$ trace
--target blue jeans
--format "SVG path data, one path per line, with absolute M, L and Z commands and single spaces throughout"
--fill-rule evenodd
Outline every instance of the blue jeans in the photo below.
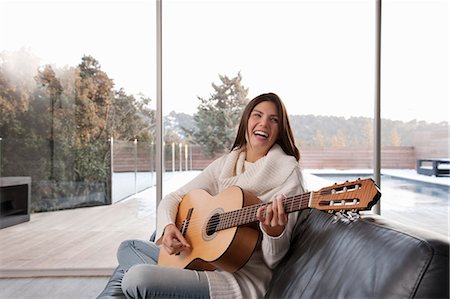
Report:
M 122 282 L 122 290 L 127 298 L 199 298 L 197 299 L 209 298 L 209 285 L 205 272 L 199 271 L 158 266 L 157 262 L 159 254 L 159 247 L 152 242 L 139 240 L 129 240 L 121 243 L 117 255 L 120 267 L 127 271 L 124 276 Z

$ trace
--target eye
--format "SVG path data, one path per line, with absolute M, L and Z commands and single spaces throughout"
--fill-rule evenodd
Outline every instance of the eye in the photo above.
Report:
M 278 123 L 278 118 L 274 117 L 272 117 L 271 120 L 272 122 L 277 123 Z

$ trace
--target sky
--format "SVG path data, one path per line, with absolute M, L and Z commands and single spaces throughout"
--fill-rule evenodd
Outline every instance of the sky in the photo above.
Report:
M 218 1 L 163 0 L 163 97 L 165 114 L 173 111 L 194 114 L 198 104 L 197 97 L 208 98 L 213 92 L 211 83 L 220 84 L 219 74 L 234 78 L 240 71 L 243 85 L 249 89 L 249 98 L 268 91 L 276 92 L 283 99 L 290 114 L 305 114 L 372 117 L 375 89 L 375 1 L 361 0 L 336 1 L 276 0 Z M 42 64 L 77 66 L 83 54 L 90 55 L 97 59 L 118 88 L 122 87 L 129 93 L 141 93 L 156 100 L 155 1 L 61 0 L 42 1 L 0 0 L 0 51 L 13 51 L 25 46 L 42 59 Z M 445 0 L 384 0 L 382 26 L 382 79 L 381 84 L 382 118 L 408 121 L 414 119 L 432 122 L 449 121 L 449 21 L 449 2 Z

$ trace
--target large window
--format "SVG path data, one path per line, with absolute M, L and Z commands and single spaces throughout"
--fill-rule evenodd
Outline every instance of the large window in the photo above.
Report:
M 182 128 L 188 127 L 194 132 L 193 137 L 178 133 L 176 143 L 202 144 L 201 148 L 193 146 L 193 170 L 203 167 L 209 155 L 218 155 L 229 149 L 235 135 L 237 122 L 228 121 L 235 127 L 230 128 L 223 122 L 223 118 L 233 119 L 234 110 L 229 106 L 240 107 L 236 100 L 243 95 L 249 100 L 261 93 L 275 92 L 284 100 L 294 128 L 296 140 L 302 155 L 302 164 L 307 174 L 320 174 L 350 169 L 364 169 L 362 174 L 366 176 L 372 174 L 372 138 L 375 49 L 374 27 L 375 5 L 370 1 L 171 1 L 163 1 L 163 81 L 164 115 L 171 115 L 171 125 L 179 119 Z M 216 103 L 222 98 L 228 98 L 226 113 L 217 113 L 207 104 Z M 316 176 L 308 176 L 308 183 L 312 189 L 329 183 Z M 208 124 L 212 124 L 216 130 L 207 130 Z M 209 114 L 201 112 L 204 107 L 209 109 Z M 166 140 L 174 137 L 166 133 Z M 175 159 L 179 148 L 175 145 Z M 175 163 L 174 169 L 182 169 Z
M 0 25 L 0 172 L 2 177 L 19 176 L 32 177 L 31 211 L 42 211 L 105 204 L 120 200 L 152 184 L 154 128 L 155 93 L 155 10 L 154 1 L 0 1 L 1 12 Z
M 206 167 L 211 161 L 229 149 L 234 138 L 241 111 L 246 102 L 261 93 L 275 92 L 283 99 L 290 115 L 308 187 L 313 190 L 335 182 L 373 176 L 375 65 L 375 1 L 269 0 L 226 1 L 216 0 L 187 1 L 163 0 L 162 5 L 163 94 L 164 140 L 164 194 L 180 186 Z M 0 37 L 0 175 L 32 177 L 32 211 L 40 211 L 116 202 L 155 184 L 156 36 L 155 1 L 11 1 L 1 0 Z M 448 4 L 443 1 L 404 1 L 384 0 L 383 5 L 381 71 L 382 131 L 381 140 L 382 196 L 381 213 L 394 218 L 401 212 L 425 211 L 430 214 L 439 213 L 441 219 L 448 219 L 448 178 L 417 176 L 416 160 L 448 158 Z M 398 190 L 413 189 L 395 181 L 399 177 L 409 181 L 417 192 L 398 194 Z M 421 225 L 432 225 L 425 213 Z M 420 210 L 415 205 L 420 199 Z
M 394 191 L 385 195 L 387 203 L 381 205 L 381 213 L 386 216 L 417 225 L 448 235 L 449 191 L 448 164 L 439 165 L 441 172 L 447 172 L 447 176 L 423 175 L 416 167 L 419 160 L 419 168 L 424 168 L 425 172 L 432 169 L 432 161 L 426 161 L 422 164 L 420 160 L 433 160 L 449 159 L 449 132 L 448 55 L 449 51 L 448 44 L 449 30 L 448 23 L 449 11 L 447 1 L 402 1 L 384 0 L 383 5 L 382 58 L 381 111 L 382 115 L 382 146 L 388 150 L 382 157 L 382 188 Z M 397 166 L 391 162 L 398 163 L 407 156 L 407 161 Z M 402 217 L 400 212 L 410 216 Z
M 248 100 L 263 92 L 274 92 L 280 95 L 288 109 L 302 156 L 301 162 L 308 186 L 313 189 L 339 182 L 373 176 L 374 160 L 374 116 L 376 60 L 376 1 L 163 1 L 163 113 L 165 117 L 165 167 L 171 178 L 178 174 L 186 180 L 196 172 L 181 175 L 184 170 L 201 170 L 213 159 L 229 148 L 235 133 L 234 113 L 239 109 L 242 95 Z M 398 194 L 398 190 L 403 188 L 399 178 L 414 182 L 417 178 L 415 167 L 418 156 L 441 156 L 448 159 L 448 92 L 445 84 L 448 80 L 448 37 L 448 28 L 444 25 L 449 16 L 445 3 L 437 1 L 417 1 L 413 3 L 398 1 L 383 1 L 381 73 L 382 131 L 381 149 L 382 187 L 381 213 L 391 218 L 402 219 L 398 216 L 410 210 L 401 203 L 421 202 L 422 206 L 431 207 L 435 201 L 419 193 Z M 432 131 L 442 137 L 439 152 L 418 135 L 423 127 L 425 136 Z M 448 209 L 442 207 L 449 203 L 444 199 L 440 204 L 442 220 L 447 218 Z M 422 215 L 420 224 L 432 226 L 430 217 Z M 172 190 L 176 186 L 165 183 L 163 188 Z M 437 184 L 433 180 L 432 187 L 434 194 Z M 443 191 L 448 193 L 448 179 Z M 218 112 L 213 108 L 222 105 Z

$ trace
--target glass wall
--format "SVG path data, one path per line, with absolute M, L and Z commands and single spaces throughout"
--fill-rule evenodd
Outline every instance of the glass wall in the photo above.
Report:
M 382 188 L 394 190 L 391 196 L 384 196 L 389 202 L 381 205 L 381 213 L 386 216 L 431 229 L 448 236 L 450 180 L 449 176 L 449 122 L 448 65 L 449 11 L 447 1 L 402 1 L 384 0 L 383 4 L 382 39 L 382 82 L 381 86 L 382 146 L 393 153 L 382 155 Z M 397 166 L 390 161 L 399 161 L 404 157 L 408 157 L 407 163 Z M 433 169 L 433 160 L 444 162 Z
M 234 139 L 241 112 L 246 102 L 261 93 L 276 92 L 283 100 L 291 117 L 297 144 L 300 148 L 302 156 L 301 163 L 307 174 L 326 173 L 358 169 L 354 177 L 372 174 L 372 138 L 374 79 L 374 27 L 375 7 L 372 1 L 163 1 L 163 113 L 166 117 L 166 148 L 172 144 L 192 144 L 192 170 L 202 169 L 213 159 L 229 149 Z M 308 185 L 313 189 L 330 183 L 316 176 L 308 176 Z M 171 172 L 172 167 L 166 156 L 166 171 Z
M 373 176 L 373 123 L 375 83 L 375 1 L 293 1 L 231 1 L 219 0 L 186 1 L 164 0 L 162 5 L 164 153 L 164 194 L 173 190 L 189 180 L 216 158 L 228 150 L 233 142 L 242 109 L 249 100 L 261 93 L 275 92 L 283 99 L 290 115 L 307 184 L 312 190 L 341 181 Z M 155 101 L 156 97 L 155 32 L 155 1 L 66 1 L 1 1 L 0 29 L 0 176 L 5 177 L 23 176 L 32 178 L 32 211 L 41 211 L 109 203 L 119 201 L 154 184 Z M 413 2 L 385 0 L 383 4 L 381 73 L 382 127 L 382 214 L 395 219 L 402 212 L 425 211 L 420 224 L 431 225 L 430 214 L 438 214 L 440 219 L 448 219 L 448 177 L 420 175 L 416 169 L 418 159 L 449 159 L 448 94 L 448 8 L 442 1 L 417 1 Z M 405 189 L 420 189 L 429 194 L 444 194 L 430 198 L 422 193 L 400 194 L 395 192 Z M 394 180 L 398 177 L 408 180 L 408 187 Z M 424 169 L 431 168 L 427 160 Z M 444 162 L 440 167 L 449 168 Z
M 155 12 L 154 1 L 68 1 L 19 1 L 1 1 L 0 36 L 0 130 L 1 150 L 0 173 L 2 177 L 31 176 L 32 184 L 31 211 L 44 211 L 112 203 L 113 198 L 111 182 L 113 141 L 150 144 L 154 141 L 155 79 Z M 137 168 L 132 165 L 121 169 L 134 172 L 150 171 L 149 167 Z M 133 184 L 116 178 L 114 182 L 122 186 Z M 143 155 L 138 155 L 150 160 L 153 153 L 149 150 Z M 140 179 L 136 179 L 137 191 L 141 186 Z
M 302 155 L 301 162 L 309 188 L 314 189 L 348 180 L 373 176 L 374 154 L 373 150 L 375 85 L 376 1 L 169 1 L 163 1 L 163 113 L 165 117 L 166 173 L 173 177 L 178 170 L 179 176 L 187 180 L 230 147 L 236 131 L 237 115 L 247 101 L 263 92 L 276 92 L 283 99 L 290 115 L 297 143 Z M 429 214 L 423 216 L 418 224 L 443 233 L 447 232 L 432 226 L 429 207 L 439 200 L 443 222 L 448 220 L 448 179 L 442 184 L 433 180 L 430 191 L 425 192 L 444 194 L 444 199 L 426 199 L 422 192 L 398 194 L 398 190 L 407 188 L 397 177 L 416 185 L 416 160 L 421 157 L 440 157 L 448 160 L 448 88 L 448 54 L 448 9 L 442 1 L 383 1 L 381 73 L 382 130 L 381 151 L 382 184 L 381 214 L 407 223 L 409 207 L 419 200 Z M 189 144 L 191 156 L 186 156 L 192 168 L 177 165 L 184 153 L 180 149 Z M 165 193 L 180 186 L 181 182 L 170 185 L 166 175 Z M 191 170 L 189 174 L 182 173 L 184 169 Z

